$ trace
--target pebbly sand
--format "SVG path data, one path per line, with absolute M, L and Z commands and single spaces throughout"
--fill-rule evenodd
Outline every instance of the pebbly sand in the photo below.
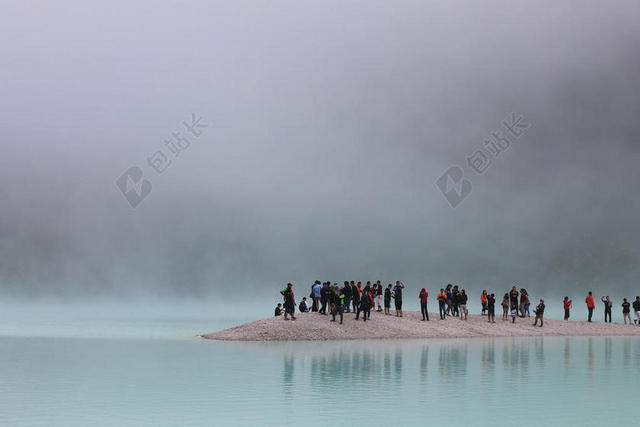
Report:
M 429 313 L 430 321 L 422 321 L 421 313 L 405 311 L 403 318 L 372 311 L 370 320 L 363 322 L 361 317 L 357 322 L 353 313 L 345 313 L 343 326 L 339 324 L 339 316 L 335 322 L 330 321 L 331 317 L 312 313 L 296 313 L 297 321 L 285 320 L 282 316 L 266 318 L 221 331 L 200 335 L 207 339 L 242 341 L 288 341 L 321 340 L 385 339 L 434 338 L 510 337 L 529 336 L 640 336 L 640 327 L 616 323 L 565 321 L 545 318 L 543 327 L 532 327 L 534 318 L 516 318 L 516 324 L 511 324 L 511 318 L 504 322 L 500 316 L 496 316 L 496 324 L 487 323 L 486 317 L 478 315 L 469 315 L 468 322 L 449 317 L 445 320 L 440 320 L 438 313 Z

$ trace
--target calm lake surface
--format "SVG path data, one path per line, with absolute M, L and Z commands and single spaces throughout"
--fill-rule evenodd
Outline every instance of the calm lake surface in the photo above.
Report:
M 195 338 L 194 334 L 223 328 L 251 319 L 250 313 L 234 315 L 189 307 L 131 311 L 114 308 L 55 309 L 2 307 L 0 318 L 0 426 L 101 426 L 302 425 L 493 425 L 510 422 L 519 425 L 607 425 L 636 424 L 640 376 L 640 338 L 532 338 L 266 343 L 242 343 L 209 341 Z

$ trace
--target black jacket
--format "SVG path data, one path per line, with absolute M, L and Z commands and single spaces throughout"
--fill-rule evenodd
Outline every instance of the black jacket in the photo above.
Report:
M 350 285 L 347 285 L 343 287 L 343 292 L 345 296 L 345 298 L 350 298 L 352 295 L 352 290 Z

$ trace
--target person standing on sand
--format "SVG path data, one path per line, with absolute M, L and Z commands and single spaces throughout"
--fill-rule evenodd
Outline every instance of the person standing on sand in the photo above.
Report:
M 319 314 L 327 315 L 327 307 L 330 289 L 329 288 L 329 282 L 325 282 L 322 287 L 321 290 L 321 296 L 320 298 L 322 306 L 320 310 L 319 309 Z
M 332 315 L 333 314 L 338 300 L 338 290 L 337 283 L 334 282 L 333 286 L 330 286 L 329 296 L 328 301 L 329 299 L 329 311 Z
M 495 323 L 495 305 L 496 301 L 495 298 L 495 294 L 492 293 L 492 294 L 487 297 L 487 312 L 488 322 L 491 323 Z
M 459 317 L 459 296 L 460 294 L 458 286 L 459 285 L 455 285 L 452 290 L 451 294 L 452 310 L 452 317 Z
M 585 300 L 588 310 L 588 322 L 592 322 L 592 317 L 595 306 L 595 302 L 591 291 L 589 291 L 587 296 Z
M 521 298 L 520 299 L 520 317 L 525 318 L 523 317 L 527 317 L 528 308 L 530 305 L 529 299 L 527 291 L 523 288 L 521 288 L 520 291 Z
M 505 292 L 501 305 L 503 309 L 503 315 L 502 319 L 503 321 L 507 321 L 508 320 L 509 302 L 509 294 Z
M 340 318 L 340 324 L 343 324 L 343 317 L 346 297 L 344 293 L 344 289 L 338 291 L 336 302 L 334 309 L 332 312 L 332 322 L 335 322 L 336 316 L 339 312 Z
M 630 308 L 631 304 L 627 301 L 627 298 L 623 298 L 622 309 L 623 317 L 625 326 L 627 323 L 627 318 L 629 321 L 629 325 L 633 324 L 632 323 L 630 313 Z
M 518 299 L 519 293 L 516 288 L 516 286 L 513 286 L 512 289 L 509 294 L 510 302 L 510 306 L 512 319 L 512 323 L 515 323 L 515 317 L 517 316 L 518 306 Z
M 360 289 L 361 282 L 356 283 L 358 284 L 353 284 L 353 281 L 352 283 L 352 297 L 354 312 L 357 312 L 360 301 L 361 287 Z
M 376 293 L 377 309 L 378 313 L 383 311 L 382 306 L 382 302 L 383 288 L 380 282 L 380 280 L 378 280 L 376 284 L 377 285 L 376 289 Z
M 459 294 L 458 297 L 458 304 L 459 314 L 460 320 L 467 320 L 468 314 L 467 306 L 466 306 L 468 299 L 468 298 L 464 289 L 462 289 Z
M 637 296 L 634 302 L 633 301 L 634 317 L 634 324 L 639 324 L 640 326 L 640 296 Z
M 441 287 L 440 292 L 437 296 L 437 298 L 439 306 L 439 312 L 441 320 L 445 320 L 446 318 L 446 305 L 447 295 L 444 289 L 442 288 Z
M 348 281 L 344 281 L 343 286 L 342 292 L 344 295 L 344 304 L 343 311 L 350 312 L 351 301 L 352 293 L 352 289 L 350 284 Z
M 545 308 L 544 299 L 540 299 L 540 302 L 536 308 L 534 312 L 536 316 L 535 319 L 533 326 L 537 325 L 538 320 L 540 320 L 540 327 L 543 327 L 543 316 Z
M 292 320 L 296 320 L 296 317 L 294 316 L 295 306 L 295 301 L 294 294 L 292 288 L 293 285 L 290 283 L 288 283 L 286 288 L 285 288 L 280 292 L 284 298 L 284 308 L 285 312 L 284 316 L 284 320 L 289 320 L 288 315 L 290 315 Z
M 390 315 L 391 298 L 392 284 L 389 284 L 387 288 L 385 289 L 384 294 L 384 311 L 385 315 Z
M 320 281 L 316 280 L 315 283 L 312 288 L 313 298 L 313 300 L 312 311 L 317 312 L 319 311 L 320 305 L 321 294 L 322 286 L 320 283 Z
M 563 301 L 564 313 L 564 320 L 567 321 L 569 320 L 570 314 L 570 310 L 572 302 L 572 300 L 569 300 L 567 296 L 565 296 Z
M 445 292 L 447 296 L 446 301 L 446 315 L 452 316 L 452 289 L 453 285 L 449 283 L 445 289 Z
M 376 303 L 375 305 L 377 293 L 377 283 L 373 283 L 373 284 L 371 287 L 371 293 L 373 301 L 372 310 L 375 310 L 376 308 Z
M 518 301 L 519 293 L 516 288 L 516 286 L 513 286 L 511 291 L 509 292 L 510 306 L 511 310 L 518 310 Z
M 402 290 L 405 286 L 401 281 L 397 281 L 395 286 L 394 289 L 394 296 L 396 313 L 396 317 L 402 317 Z
M 604 310 L 605 308 L 604 317 L 604 322 L 606 323 L 608 317 L 608 322 L 611 323 L 612 311 L 612 306 L 613 304 L 609 297 L 610 296 L 603 296 L 602 295 L 601 300 L 604 304 Z
M 427 305 L 428 299 L 428 293 L 425 288 L 422 288 L 419 294 L 419 298 L 420 300 L 422 317 L 423 317 L 422 321 L 427 321 L 429 320 L 428 315 Z
M 373 301 L 371 296 L 370 287 L 367 285 L 363 290 L 361 295 L 360 302 L 355 319 L 358 320 L 359 318 L 360 312 L 363 312 L 363 321 L 366 321 L 370 316 L 370 312 Z
M 487 311 L 487 306 L 488 300 L 487 291 L 485 290 L 483 290 L 480 298 L 482 308 L 481 315 L 482 316 L 484 316 L 486 311 Z

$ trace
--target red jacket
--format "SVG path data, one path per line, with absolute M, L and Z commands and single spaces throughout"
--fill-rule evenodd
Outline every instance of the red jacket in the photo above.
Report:
M 586 297 L 585 301 L 587 305 L 588 308 L 595 308 L 595 304 L 593 296 L 590 295 Z
M 428 297 L 428 292 L 423 288 L 420 293 L 419 296 L 421 303 L 427 303 Z

